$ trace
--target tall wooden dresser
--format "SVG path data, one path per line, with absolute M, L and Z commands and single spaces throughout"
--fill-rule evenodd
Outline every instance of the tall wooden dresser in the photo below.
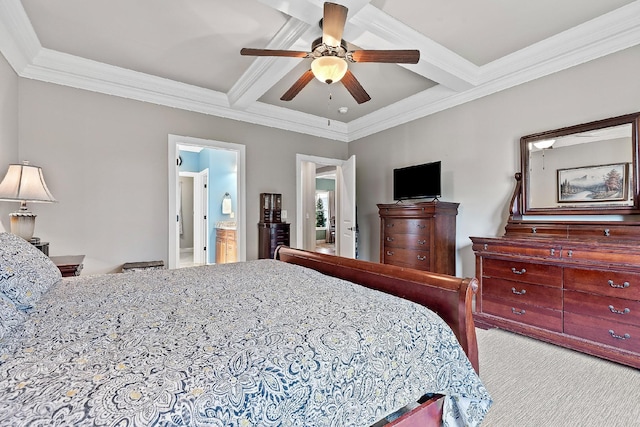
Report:
M 434 201 L 411 204 L 378 204 L 380 220 L 380 262 L 405 267 L 445 274 L 455 275 L 456 245 L 456 217 L 459 204 L 448 202 Z

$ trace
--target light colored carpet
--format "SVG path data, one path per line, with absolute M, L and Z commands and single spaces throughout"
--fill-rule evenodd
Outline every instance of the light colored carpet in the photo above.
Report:
M 477 329 L 479 348 L 480 376 L 495 402 L 481 426 L 488 427 L 516 426 L 521 427 L 563 427 L 640 426 L 640 370 L 618 364 L 498 329 L 485 330 Z

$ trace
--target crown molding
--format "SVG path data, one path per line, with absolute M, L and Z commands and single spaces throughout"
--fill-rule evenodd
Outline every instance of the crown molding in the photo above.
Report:
M 0 51 L 18 75 L 31 63 L 42 47 L 28 18 L 19 0 L 8 0 L 4 1 L 0 1 Z
M 354 44 L 365 46 L 377 46 L 382 49 L 393 49 L 399 46 L 409 46 L 420 50 L 421 54 L 420 62 L 416 65 L 398 64 L 426 78 L 458 91 L 470 89 L 477 84 L 479 68 L 474 64 L 392 17 L 381 10 L 371 5 L 367 5 L 356 15 L 349 20 L 351 35 L 353 27 L 359 29 L 359 34 L 349 38 Z
M 266 57 L 257 57 L 233 86 L 228 93 L 229 103 L 233 108 L 244 109 L 257 100 L 277 82 L 300 63 L 298 58 Z M 270 49 L 292 49 L 301 37 L 308 40 L 311 36 L 310 34 L 315 28 L 308 24 L 295 18 L 290 18 L 282 27 L 265 48 Z M 311 44 L 310 40 L 306 48 Z
M 640 44 L 640 0 L 628 5 L 492 62 L 480 68 L 478 85 L 462 93 L 449 90 L 441 85 L 433 87 L 413 96 L 353 121 L 349 122 L 349 141 L 356 140 L 382 131 L 498 92 L 599 58 Z
M 227 94 L 93 61 L 44 48 L 40 44 L 19 0 L 3 0 L 0 4 L 0 50 L 18 76 L 81 89 L 280 129 L 343 142 L 353 141 L 509 88 L 619 51 L 640 44 L 640 0 L 632 3 L 478 68 L 419 34 L 424 48 L 429 50 L 429 62 L 417 64 L 417 72 L 443 83 L 348 123 L 344 123 L 259 102 L 247 102 L 243 99 L 253 99 L 264 87 L 265 83 L 260 81 L 259 74 L 267 65 L 258 65 Z M 418 37 L 399 23 L 391 23 L 384 29 L 377 25 L 370 28 L 367 22 L 367 31 L 376 38 L 385 37 L 392 40 L 403 40 Z M 357 21 L 367 16 L 371 19 L 388 19 L 373 10 L 373 6 L 365 5 L 360 13 L 350 21 L 362 28 L 364 23 Z M 242 110 L 232 107 L 230 99 L 242 106 Z M 441 77 L 434 75 L 438 70 L 444 73 Z M 308 24 L 291 22 L 302 27 Z M 255 83 L 258 88 L 250 88 Z M 448 75 L 451 81 L 445 82 Z

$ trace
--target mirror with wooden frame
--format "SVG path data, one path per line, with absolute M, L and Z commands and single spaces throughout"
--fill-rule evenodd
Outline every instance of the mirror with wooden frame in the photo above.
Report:
M 640 112 L 521 137 L 520 141 L 522 172 L 515 175 L 519 185 L 512 201 L 511 212 L 514 218 L 524 215 L 621 215 L 640 214 L 640 199 L 638 165 L 638 137 L 640 118 Z

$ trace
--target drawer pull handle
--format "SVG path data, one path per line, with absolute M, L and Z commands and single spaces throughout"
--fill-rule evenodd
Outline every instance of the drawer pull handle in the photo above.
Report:
M 391 256 L 395 253 L 392 251 L 387 251 L 386 254 L 387 256 Z
M 555 249 L 553 248 L 551 249 L 550 250 L 550 256 L 554 256 L 555 254 Z
M 427 257 L 426 256 L 422 256 L 418 255 L 417 258 L 419 261 L 423 261 L 426 260 Z
M 520 270 L 516 270 L 516 268 L 512 266 L 511 271 L 515 274 L 521 275 L 526 273 L 526 269 L 524 268 L 523 268 Z
M 426 243 L 426 240 L 418 240 L 418 244 L 423 245 L 427 244 Z
M 569 250 L 567 251 L 567 255 L 570 259 L 572 257 L 573 253 L 573 251 L 571 250 Z
M 630 286 L 629 282 L 626 282 L 626 281 L 621 285 L 619 285 L 615 284 L 613 280 L 608 280 L 608 285 L 613 288 L 616 288 L 621 289 L 626 288 Z
M 518 295 L 522 295 L 526 294 L 526 290 L 524 289 L 520 291 L 517 291 L 515 287 L 512 287 L 512 293 Z
M 419 229 L 423 229 L 427 227 L 425 226 L 427 225 L 417 224 L 417 226 Z
M 628 314 L 630 313 L 630 309 L 628 308 L 623 309 L 625 310 L 618 310 L 613 307 L 615 306 L 609 305 L 608 307 L 611 312 L 615 314 L 619 314 L 623 315 Z
M 626 333 L 623 335 L 618 335 L 612 330 L 610 330 L 608 331 L 611 336 L 612 337 L 616 339 L 622 340 L 626 340 L 631 338 L 630 334 Z
M 604 229 L 604 236 L 605 236 L 609 237 L 610 235 L 610 229 Z
M 394 227 L 394 223 L 389 223 L 385 225 L 387 226 L 385 227 L 391 228 L 389 227 Z
M 536 227 L 532 227 L 531 230 L 533 234 L 536 234 L 537 233 L 537 229 Z
M 393 242 L 394 240 L 394 238 L 392 237 L 386 237 L 386 240 L 389 242 Z
M 526 310 L 522 309 L 523 310 L 518 310 L 512 307 L 511 310 L 513 314 L 518 315 L 524 315 L 526 312 Z

